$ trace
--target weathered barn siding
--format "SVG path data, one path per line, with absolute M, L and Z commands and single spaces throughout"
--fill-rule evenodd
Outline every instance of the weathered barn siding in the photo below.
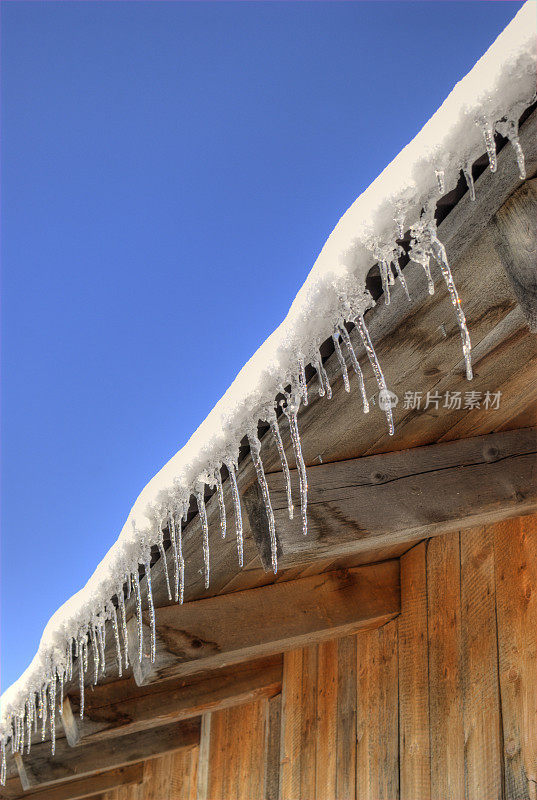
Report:
M 379 629 L 285 653 L 282 695 L 204 716 L 200 748 L 147 762 L 145 785 L 105 794 L 105 800 L 381 800 L 535 800 L 537 796 L 537 517 L 525 517 L 482 528 L 441 536 L 415 546 L 401 560 L 402 615 Z

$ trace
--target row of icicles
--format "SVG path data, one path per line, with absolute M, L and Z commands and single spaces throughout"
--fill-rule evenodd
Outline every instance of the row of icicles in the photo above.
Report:
M 20 715 L 11 716 L 11 752 L 30 753 L 32 734 L 41 729 L 41 739 L 45 739 L 48 719 L 51 737 L 51 752 L 55 753 L 56 706 L 61 717 L 63 711 L 64 684 L 73 678 L 73 658 L 79 660 L 80 718 L 84 717 L 84 677 L 89 668 L 90 648 L 93 662 L 92 680 L 94 685 L 105 672 L 106 622 L 110 620 L 114 636 L 119 677 L 129 666 L 129 649 L 125 602 L 134 592 L 138 638 L 137 656 L 141 663 L 143 656 L 142 595 L 138 570 L 126 575 L 126 597 L 122 585 L 116 590 L 117 606 L 111 601 L 94 618 L 90 626 L 69 642 L 61 666 L 52 665 L 39 692 L 30 694 Z M 438 238 L 434 218 L 429 215 L 410 228 L 411 242 L 409 258 L 424 268 L 430 295 L 435 292 L 430 266 L 432 257 L 439 265 L 454 307 L 461 336 L 467 379 L 472 379 L 471 346 L 465 318 L 444 247 Z M 170 510 L 159 526 L 158 548 L 163 564 L 169 600 L 183 603 L 185 570 L 182 548 L 182 526 L 187 519 L 188 501 Z M 298 426 L 298 412 L 301 404 L 309 404 L 304 357 L 299 355 L 295 380 L 279 406 L 289 425 L 291 442 L 299 479 L 302 532 L 307 535 L 307 479 Z M 202 530 L 205 586 L 209 588 L 209 533 L 205 494 L 205 483 L 217 492 L 222 537 L 226 537 L 227 523 L 221 472 L 218 468 L 212 477 L 198 484 L 194 491 Z M 412 300 L 398 259 L 405 253 L 399 243 L 384 246 L 374 240 L 369 247 L 378 262 L 385 301 L 390 304 L 390 289 L 398 279 L 407 297 Z M 350 393 L 350 382 L 345 351 L 356 374 L 361 393 L 364 413 L 368 413 L 369 405 L 362 370 L 343 319 L 332 333 L 333 346 L 346 391 Z M 254 428 L 248 435 L 250 450 L 267 515 L 270 539 L 272 569 L 277 572 L 277 544 L 274 515 L 260 452 L 261 443 Z M 521 180 L 526 177 L 524 156 L 519 140 L 517 123 L 503 120 L 494 125 L 481 123 L 491 171 L 495 172 L 497 168 L 494 128 L 510 141 L 515 151 Z M 290 472 L 282 440 L 275 405 L 267 409 L 263 421 L 268 423 L 280 458 L 286 489 L 289 519 L 294 515 Z M 224 461 L 229 477 L 234 513 L 239 567 L 243 567 L 243 528 L 237 477 L 238 462 Z M 386 382 L 362 315 L 348 321 L 355 325 L 372 367 L 379 390 L 379 397 L 388 396 Z M 149 549 L 144 563 L 150 626 L 150 659 L 154 662 L 156 653 L 155 616 L 151 583 Z M 332 389 L 320 353 L 311 361 L 317 377 L 319 396 L 331 399 Z M 173 593 L 167 562 L 162 528 L 167 525 L 170 538 L 173 563 Z M 1 752 L 0 783 L 4 786 L 6 778 L 6 741 L 4 737 L 0 743 Z M 462 170 L 467 182 L 471 199 L 476 200 L 471 166 L 467 164 Z M 384 405 L 390 436 L 395 432 L 391 407 L 388 401 Z M 398 213 L 395 219 L 399 240 L 404 237 L 404 216 Z M 436 170 L 439 194 L 445 193 L 444 171 Z

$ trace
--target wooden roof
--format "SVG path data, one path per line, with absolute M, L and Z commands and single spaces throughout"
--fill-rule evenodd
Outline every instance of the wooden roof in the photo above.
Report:
M 302 445 L 309 476 L 308 537 L 302 537 L 299 520 L 288 521 L 278 454 L 269 435 L 262 438 L 262 454 L 277 520 L 280 551 L 278 575 L 266 571 L 266 521 L 256 486 L 255 471 L 246 450 L 238 471 L 244 514 L 244 570 L 238 568 L 233 526 L 221 540 L 216 498 L 208 499 L 211 565 L 211 587 L 204 589 L 201 526 L 194 515 L 183 533 L 186 568 L 185 607 L 169 604 L 162 562 L 156 552 L 152 572 L 158 638 L 157 663 L 137 662 L 118 679 L 112 633 L 107 636 L 107 677 L 93 690 L 87 689 L 85 720 L 78 720 L 78 674 L 66 688 L 68 694 L 54 758 L 50 758 L 50 742 L 34 743 L 29 757 L 8 759 L 8 783 L 0 792 L 1 800 L 26 796 L 42 800 L 91 796 L 112 786 L 141 780 L 139 761 L 199 741 L 201 711 L 278 693 L 281 686 L 281 651 L 299 642 L 379 624 L 399 612 L 398 558 L 417 541 L 444 531 L 536 510 L 535 437 L 537 399 L 536 338 L 528 328 L 529 303 L 523 309 L 517 300 L 535 294 L 537 180 L 536 110 L 532 111 L 520 129 L 529 179 L 522 185 L 511 146 L 500 149 L 496 175 L 485 169 L 476 181 L 476 202 L 459 190 L 439 204 L 439 238 L 446 246 L 472 338 L 475 379 L 470 385 L 465 379 L 459 331 L 445 284 L 437 278 L 435 296 L 429 296 L 422 268 L 409 262 L 403 270 L 413 302 L 409 303 L 400 285 L 394 287 L 390 307 L 381 299 L 365 318 L 389 387 L 401 399 L 394 410 L 395 436 L 388 436 L 383 413 L 375 406 L 364 416 L 358 389 L 345 393 L 338 364 L 327 342 L 325 366 L 334 392 L 331 401 L 317 396 L 316 378 L 309 381 L 309 405 L 298 414 Z M 502 392 L 499 407 L 461 410 L 404 408 L 404 394 L 412 392 L 458 392 Z M 378 390 L 370 371 L 365 370 L 368 395 L 375 397 Z M 361 363 L 368 360 L 353 330 L 350 335 Z M 280 427 L 287 454 L 292 452 L 285 424 Z M 228 518 L 233 519 L 231 496 L 225 487 Z M 293 470 L 293 485 L 298 505 L 298 480 Z

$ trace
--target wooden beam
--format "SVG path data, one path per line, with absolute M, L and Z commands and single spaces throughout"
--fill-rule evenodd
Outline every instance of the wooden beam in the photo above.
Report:
M 275 655 L 270 657 L 224 668 L 199 676 L 192 676 L 186 680 L 172 680 L 141 687 L 137 686 L 133 678 L 97 685 L 85 697 L 84 720 L 77 719 L 78 736 L 83 744 L 147 729 L 198 716 L 206 712 L 215 711 L 253 701 L 261 697 L 272 698 L 281 691 L 282 671 L 282 655 Z M 73 697 L 72 702 L 76 713 L 79 707 L 79 697 Z
M 30 789 L 47 784 L 69 781 L 76 777 L 86 776 L 145 760 L 184 748 L 189 748 L 199 744 L 200 718 L 134 733 L 104 741 L 79 746 L 72 748 L 65 739 L 58 740 L 54 757 L 51 756 L 49 743 L 36 743 L 29 754 L 24 756 L 23 762 L 26 784 Z
M 399 580 L 399 561 L 392 560 L 378 564 L 337 571 L 188 603 L 181 606 L 174 605 L 156 609 L 157 660 L 153 664 L 146 654 L 139 664 L 136 639 L 130 636 L 131 658 L 135 679 L 139 685 L 175 676 L 183 676 L 272 654 L 309 644 L 380 626 L 398 614 L 400 605 Z M 150 633 L 144 618 L 144 640 L 149 642 Z
M 308 535 L 303 537 L 299 513 L 293 521 L 288 519 L 285 486 L 281 473 L 272 473 L 267 478 L 282 549 L 281 565 L 296 564 L 300 557 L 306 562 L 316 558 L 348 555 L 382 542 L 386 544 L 421 539 L 460 528 L 467 528 L 537 511 L 537 429 L 528 428 L 328 464 L 308 468 Z
M 500 254 L 515 295 L 532 332 L 537 332 L 537 238 L 535 228 L 535 216 L 527 213 L 528 208 L 534 210 L 537 203 L 537 178 L 527 182 L 514 193 L 494 216 L 491 221 L 495 235 L 495 246 Z
M 132 765 L 98 773 L 89 777 L 81 778 L 34 791 L 22 792 L 20 783 L 12 779 L 6 783 L 5 787 L 0 787 L 0 800 L 36 800 L 79 800 L 97 795 L 122 786 L 141 784 L 144 778 L 144 766 L 142 762 Z

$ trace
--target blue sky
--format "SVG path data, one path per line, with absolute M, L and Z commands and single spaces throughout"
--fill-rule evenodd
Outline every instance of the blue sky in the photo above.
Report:
M 2 7 L 2 419 L 1 682 L 4 689 L 28 666 L 50 614 L 83 584 L 114 541 L 137 494 L 156 471 L 185 443 L 257 347 L 281 321 L 324 241 L 342 213 L 414 135 L 520 8 L 518 2 L 202 2 L 3 2 Z

